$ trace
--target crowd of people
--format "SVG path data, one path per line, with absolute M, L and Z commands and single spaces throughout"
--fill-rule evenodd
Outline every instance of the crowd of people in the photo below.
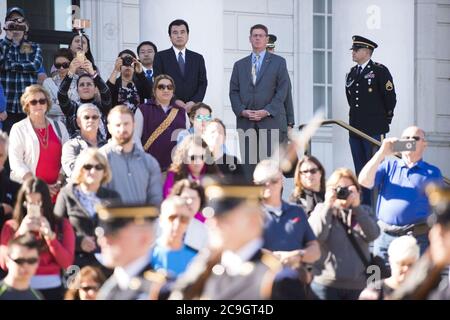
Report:
M 143 41 L 136 50 L 126 49 L 119 53 L 109 79 L 103 80 L 93 58 L 89 38 L 82 32 L 75 33 L 68 47 L 55 51 L 50 77 L 37 84 L 43 60 L 40 45 L 27 40 L 28 26 L 24 10 L 13 6 L 6 13 L 6 36 L 0 42 L 0 145 L 0 299 L 70 300 L 121 299 L 320 299 L 328 300 L 385 299 L 402 285 L 410 268 L 428 251 L 431 210 L 425 188 L 430 183 L 443 185 L 440 169 L 422 160 L 427 144 L 425 132 L 416 126 L 406 127 L 401 138 L 415 141 L 416 149 L 401 152 L 401 159 L 394 158 L 394 145 L 398 138 L 386 138 L 379 149 L 358 172 L 358 177 L 350 168 L 336 168 L 328 177 L 320 160 L 312 155 L 301 157 L 295 165 L 294 187 L 288 200 L 282 200 L 285 178 L 278 162 L 269 156 L 279 143 L 286 142 L 288 129 L 294 126 L 290 82 L 285 59 L 273 53 L 267 28 L 259 23 L 250 29 L 251 55 L 235 63 L 230 82 L 230 98 L 240 134 L 253 130 L 257 140 L 241 139 L 241 160 L 226 149 L 226 127 L 221 119 L 212 117 L 215 109 L 203 101 L 207 88 L 207 72 L 203 56 L 186 48 L 189 37 L 189 23 L 179 19 L 171 22 L 167 30 L 173 47 L 160 52 L 152 41 Z M 363 188 L 379 190 L 376 206 L 363 203 Z M 369 268 L 379 266 L 373 282 L 368 280 Z M 353 51 L 358 51 L 363 40 L 356 38 Z M 76 276 L 69 281 L 67 275 L 74 270 Z M 440 264 L 447 265 L 450 260 L 441 259 Z

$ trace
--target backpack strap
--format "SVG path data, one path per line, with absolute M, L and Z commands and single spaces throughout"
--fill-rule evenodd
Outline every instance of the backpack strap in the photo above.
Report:
M 62 140 L 62 134 L 61 129 L 59 125 L 58 121 L 54 120 L 50 120 L 52 121 L 55 128 L 57 132 L 56 132 L 60 140 L 61 142 Z

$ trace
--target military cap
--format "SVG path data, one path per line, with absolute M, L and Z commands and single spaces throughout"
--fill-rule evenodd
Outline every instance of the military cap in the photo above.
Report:
M 268 35 L 269 39 L 268 43 L 266 47 L 269 48 L 275 48 L 275 42 L 277 41 L 277 37 L 275 35 L 271 34 Z
M 256 204 L 258 203 L 262 193 L 262 187 L 247 182 L 239 178 L 233 177 L 226 177 L 220 180 L 205 180 L 205 193 L 207 200 L 207 208 L 212 209 L 214 215 L 222 215 L 232 210 L 245 202 Z
M 5 21 L 14 13 L 16 13 L 20 15 L 24 18 L 25 18 L 25 15 L 24 10 L 19 7 L 15 6 L 8 9 L 6 14 Z
M 431 227 L 435 223 L 443 225 L 450 225 L 450 186 L 439 186 L 435 184 L 431 184 L 427 186 L 426 191 L 432 210 L 432 213 L 427 221 Z
M 379 46 L 374 42 L 368 39 L 358 35 L 354 35 L 352 38 L 353 43 L 351 48 L 350 49 L 350 50 L 362 48 L 367 48 L 373 50 Z
M 98 205 L 96 206 L 96 210 L 99 220 L 99 231 L 104 234 L 112 233 L 124 227 L 130 223 L 134 223 L 138 224 L 158 218 L 159 214 L 158 208 L 144 204 L 138 204 L 128 205 L 111 203 Z

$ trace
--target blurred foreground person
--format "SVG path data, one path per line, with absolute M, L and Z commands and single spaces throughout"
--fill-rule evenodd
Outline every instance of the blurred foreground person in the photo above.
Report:
M 209 185 L 206 189 L 206 195 L 210 200 L 206 211 L 214 214 L 211 220 L 214 238 L 210 249 L 202 251 L 191 263 L 187 270 L 174 285 L 170 299 L 182 299 L 186 300 L 195 299 L 230 300 L 301 299 L 306 298 L 297 273 L 291 269 L 283 269 L 281 263 L 270 254 L 264 254 L 261 249 L 263 244 L 263 214 L 258 199 L 262 188 L 251 185 L 243 185 L 232 182 L 219 185 L 215 184 Z
M 68 290 L 65 295 L 65 300 L 96 300 L 97 295 L 100 288 L 106 280 L 104 275 L 100 268 L 95 267 L 91 266 L 84 266 L 80 271 L 75 278 L 73 285 Z
M 163 284 L 164 276 L 151 271 L 148 254 L 154 241 L 154 227 L 153 222 L 158 216 L 158 211 L 155 207 L 147 206 L 99 206 L 97 210 L 99 217 L 98 240 L 102 253 L 102 263 L 109 268 L 114 268 L 114 273 L 101 288 L 96 300 L 129 300 L 158 299 L 159 287 Z
M 412 269 L 402 285 L 388 297 L 388 299 L 403 300 L 450 300 L 450 286 L 446 277 L 444 281 L 442 281 L 441 275 L 450 264 L 450 189 L 448 186 L 440 187 L 431 184 L 426 190 L 432 209 L 432 213 L 429 219 L 430 230 L 429 235 L 430 244 L 428 250 L 421 257 Z
M 37 271 L 39 259 L 39 243 L 32 234 L 28 233 L 11 240 L 8 245 L 8 252 L 6 264 L 8 268 L 8 274 L 0 283 L 0 300 L 42 300 L 43 298 L 41 294 L 36 290 L 32 289 L 30 286 L 31 279 Z

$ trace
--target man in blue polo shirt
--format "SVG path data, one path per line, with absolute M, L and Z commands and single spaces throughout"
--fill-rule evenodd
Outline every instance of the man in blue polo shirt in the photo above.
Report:
M 402 159 L 385 159 L 386 157 L 394 154 L 393 147 L 398 138 L 388 138 L 384 140 L 380 149 L 364 167 L 359 176 L 359 183 L 367 188 L 379 187 L 379 193 L 377 203 L 377 211 L 378 223 L 382 232 L 380 236 L 374 243 L 374 253 L 385 258 L 386 265 L 388 263 L 387 250 L 390 244 L 395 238 L 407 234 L 414 236 L 417 240 L 422 254 L 428 246 L 428 226 L 426 221 L 431 211 L 425 191 L 425 186 L 431 182 L 442 183 L 442 174 L 438 168 L 422 160 L 423 154 L 427 145 L 424 130 L 412 125 L 403 131 L 402 139 L 414 139 L 416 143 L 416 151 L 402 151 Z
M 274 253 L 284 264 L 295 265 L 302 262 L 311 264 L 320 258 L 320 246 L 308 222 L 307 216 L 300 207 L 286 203 L 281 198 L 283 183 L 283 176 L 276 161 L 267 159 L 260 162 L 256 167 L 254 173 L 254 182 L 259 185 L 264 185 L 262 205 L 265 213 L 264 234 L 264 248 Z

